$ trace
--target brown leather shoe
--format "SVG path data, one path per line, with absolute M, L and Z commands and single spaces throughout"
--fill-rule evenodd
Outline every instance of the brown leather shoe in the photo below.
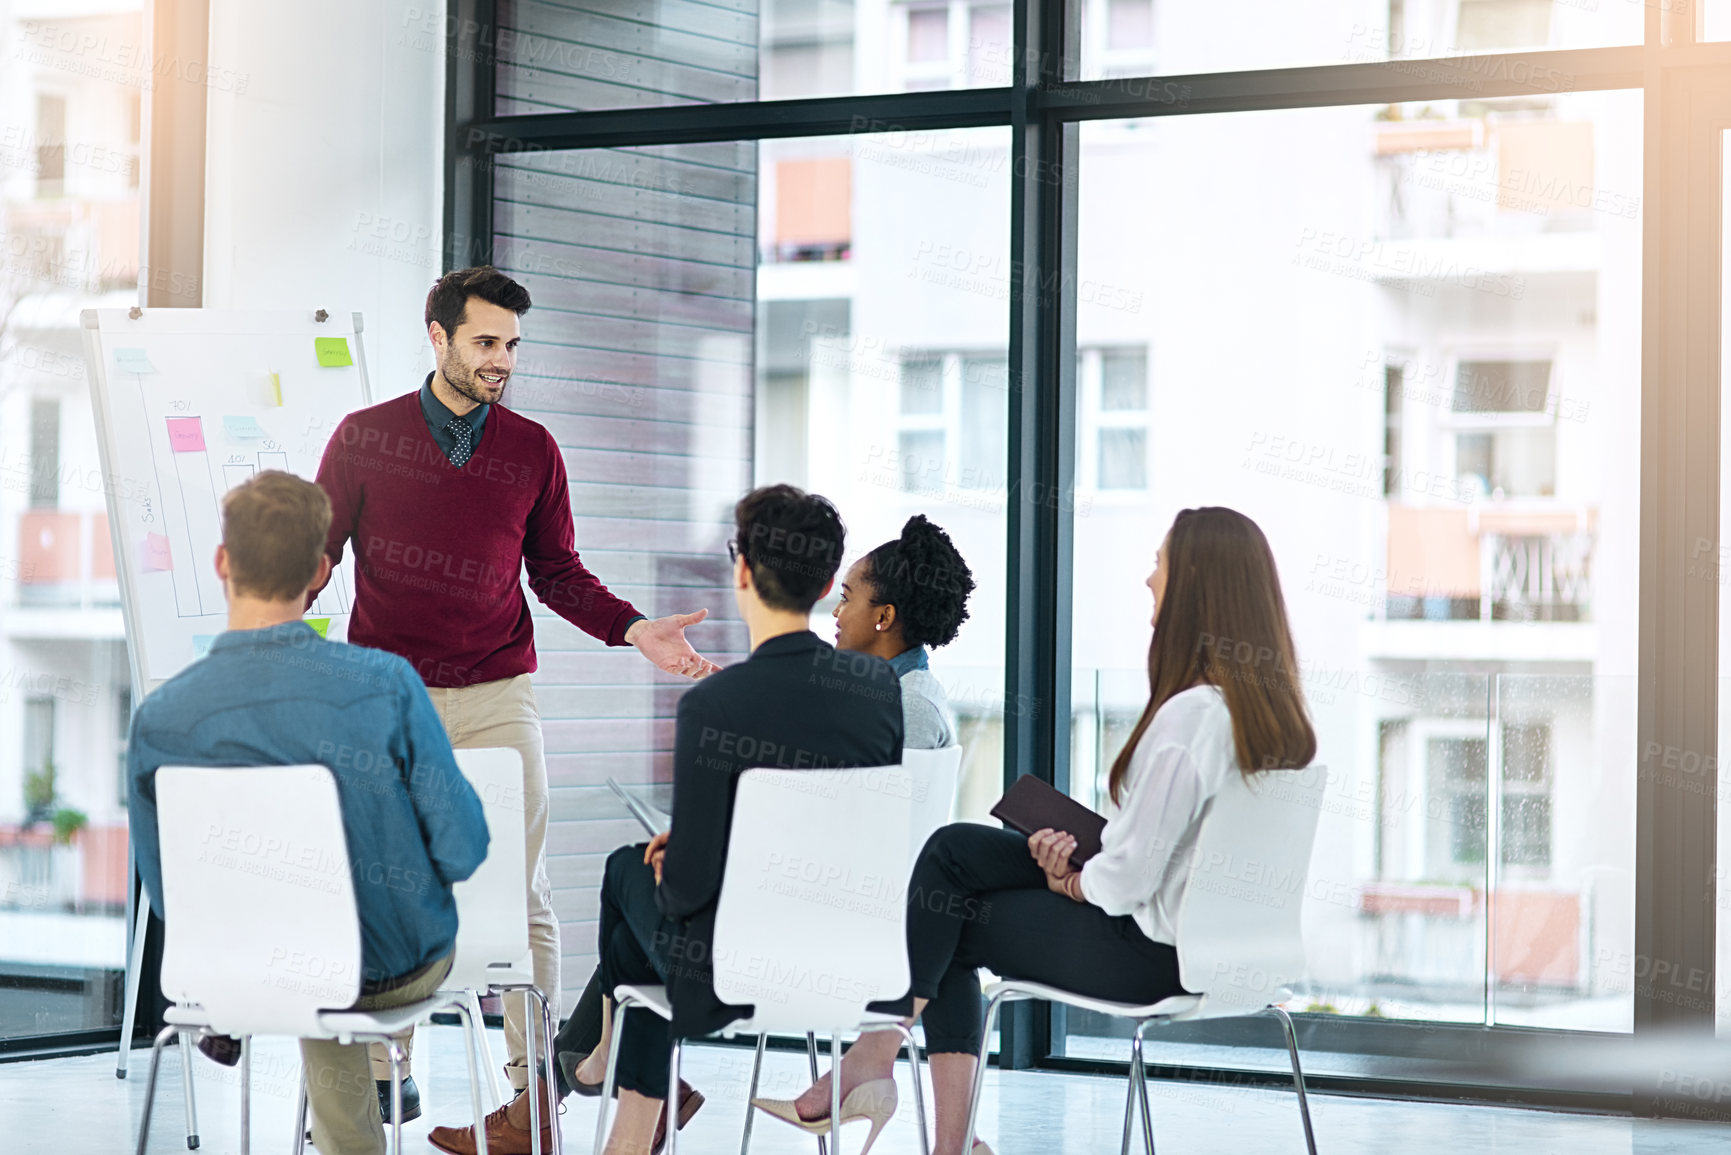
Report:
M 513 1126 L 507 1119 L 508 1104 L 485 1116 L 486 1136 L 490 1155 L 532 1155 L 531 1131 Z M 476 1155 L 478 1150 L 472 1126 L 456 1127 L 440 1127 L 432 1128 L 428 1138 L 434 1147 L 451 1155 Z M 544 1155 L 551 1155 L 553 1141 L 549 1115 L 544 1114 L 541 1132 L 541 1149 Z
M 679 1085 L 678 1128 L 683 1129 L 705 1102 L 705 1097 L 682 1079 Z M 666 1138 L 667 1106 L 665 1102 L 658 1121 L 651 1147 L 652 1155 L 660 1155 Z

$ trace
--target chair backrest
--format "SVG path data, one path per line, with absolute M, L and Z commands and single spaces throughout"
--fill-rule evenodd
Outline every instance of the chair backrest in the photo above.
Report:
M 910 842 L 912 855 L 916 858 L 926 842 L 935 831 L 953 820 L 959 786 L 963 748 L 958 743 L 935 749 L 904 749 L 902 765 L 913 774 L 915 789 L 915 804 Z
M 1264 772 L 1248 777 L 1233 771 L 1210 802 L 1199 832 L 1187 884 L 1174 920 L 1181 980 L 1187 990 L 1206 995 L 1207 1009 L 1222 1012 L 1257 1009 L 1286 997 L 1282 989 L 1306 973 L 1301 919 L 1308 872 L 1327 775 L 1322 765 L 1301 770 Z
M 746 769 L 739 778 L 712 948 L 714 987 L 723 1003 L 755 1005 L 753 1024 L 757 1029 L 798 1031 L 852 1028 L 871 1001 L 900 998 L 911 986 L 904 927 L 914 825 L 916 773 L 900 766 L 841 770 Z
M 161 767 L 155 775 L 166 939 L 161 974 L 162 991 L 171 1001 L 203 1006 L 216 1030 L 231 1034 L 316 1035 L 318 1011 L 352 1006 L 361 988 L 361 936 L 348 850 L 335 781 L 330 770 L 320 764 L 282 767 Z
M 456 764 L 481 800 L 489 835 L 488 856 L 469 878 L 453 886 L 459 921 L 452 970 L 444 986 L 450 989 L 473 988 L 484 991 L 490 977 L 505 977 L 502 973 L 519 967 L 526 972 L 529 952 L 526 865 L 524 776 L 521 754 L 514 748 L 456 749 Z

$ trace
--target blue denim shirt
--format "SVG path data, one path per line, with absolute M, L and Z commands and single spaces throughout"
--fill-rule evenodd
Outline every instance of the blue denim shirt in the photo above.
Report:
M 137 864 L 153 909 L 163 915 L 154 772 L 163 765 L 220 766 L 324 764 L 335 773 L 361 927 L 363 978 L 375 982 L 408 974 L 453 949 L 458 921 L 451 886 L 470 876 L 485 857 L 489 839 L 480 800 L 455 764 L 452 748 L 420 678 L 405 659 L 383 651 L 326 641 L 302 621 L 262 629 L 227 631 L 214 640 L 209 653 L 143 700 L 133 722 L 128 750 L 129 823 Z
M 904 719 L 904 748 L 935 749 L 953 745 L 958 741 L 956 722 L 941 685 L 929 669 L 928 650 L 921 644 L 910 648 L 888 660 L 889 664 L 900 680 Z

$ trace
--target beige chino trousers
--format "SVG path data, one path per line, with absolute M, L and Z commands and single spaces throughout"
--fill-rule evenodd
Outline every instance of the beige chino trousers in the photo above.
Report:
M 428 688 L 428 693 L 454 749 L 509 747 L 519 751 L 523 762 L 529 936 L 535 983 L 548 998 L 554 1025 L 559 1024 L 561 952 L 559 923 L 554 911 L 545 855 L 549 802 L 544 745 L 538 708 L 528 674 L 460 688 Z M 510 994 L 503 999 L 508 1062 L 505 1072 L 515 1090 L 526 1087 L 528 1054 L 523 997 Z M 382 1044 L 371 1047 L 372 1069 L 376 1080 L 389 1078 L 389 1064 Z
M 387 1148 L 368 1051 L 372 1048 L 383 1050 L 382 1044 L 344 1044 L 331 1040 L 300 1040 L 313 1142 L 320 1155 L 379 1155 Z M 362 995 L 353 1006 L 355 1010 L 374 1011 L 409 1005 L 433 995 L 449 973 L 453 959 L 448 954 L 402 980 L 402 984 L 388 991 Z M 388 1057 L 381 1077 L 389 1079 Z

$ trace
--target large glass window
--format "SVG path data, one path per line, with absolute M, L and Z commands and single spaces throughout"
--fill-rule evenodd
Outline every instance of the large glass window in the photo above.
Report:
M 1077 251 L 1078 483 L 1098 490 L 1075 518 L 1072 792 L 1102 805 L 1105 773 L 1147 695 L 1148 592 L 1142 583 L 1173 514 L 1188 506 L 1227 504 L 1257 519 L 1276 550 L 1329 789 L 1306 903 L 1312 979 L 1291 1008 L 1338 1015 L 1628 1031 L 1634 992 L 1624 965 L 1633 948 L 1634 752 L 1639 383 L 1641 97 L 1632 93 L 1583 93 L 1546 98 L 1188 117 L 1082 126 Z M 1069 1016 L 1071 1054 L 1118 1054 L 1103 1020 Z M 1540 14 L 1513 4 L 1506 13 L 1473 12 L 1485 36 L 1527 34 Z M 1147 441 L 1114 457 L 1103 438 L 1127 428 Z M 1448 123 L 1453 138 L 1407 134 Z
M 1081 42 L 1070 71 L 1075 79 L 1125 78 L 1395 60 L 1422 60 L 1548 49 L 1582 48 L 1640 43 L 1643 30 L 1642 4 L 1569 0 L 1331 0 L 1296 5 L 1278 0 L 1243 0 L 1229 5 L 1200 0 L 1068 0 L 1080 18 Z M 1559 70 L 1538 79 L 1554 92 L 1576 87 L 1567 73 Z M 1510 77 L 1508 66 L 1487 63 L 1478 70 L 1487 82 Z M 1177 87 L 1166 91 L 1168 99 L 1183 101 L 1187 95 Z
M 977 581 L 968 619 L 955 641 L 931 652 L 931 667 L 949 695 L 964 746 L 962 809 L 969 818 L 983 818 L 1002 790 L 1005 530 L 1009 392 L 1007 355 L 1009 135 L 1003 128 L 810 140 L 764 141 L 760 147 L 757 426 L 805 449 L 791 456 L 784 447 L 758 455 L 753 475 L 757 484 L 789 480 L 835 500 L 848 524 L 848 562 L 897 535 L 909 516 L 922 513 L 949 533 Z M 789 260 L 780 239 L 787 220 L 806 214 L 790 201 L 810 194 L 787 178 L 818 162 L 846 167 L 848 189 L 844 254 L 833 260 Z M 820 616 L 820 634 L 832 632 Z
M 738 0 L 730 5 L 672 0 L 642 14 L 569 0 L 502 0 L 498 7 L 498 112 L 512 114 L 1005 86 L 1011 82 L 1010 4 L 974 0 L 887 0 L 857 4 L 852 0 Z M 438 13 L 409 19 L 420 27 L 416 35 L 437 36 L 445 21 Z
M 505 401 L 553 429 L 565 456 L 584 561 L 648 613 L 709 609 L 710 620 L 692 631 L 693 643 L 722 663 L 743 659 L 748 648 L 727 578 L 733 502 L 754 484 L 790 482 L 832 498 L 848 524 L 848 565 L 922 512 L 949 532 L 980 583 L 960 637 L 932 653 L 932 668 L 950 696 L 964 745 L 964 812 L 981 818 L 1001 793 L 1007 401 L 1008 132 L 971 132 L 558 152 L 502 158 L 495 175 L 495 258 L 535 296 L 520 360 Z M 619 812 L 604 784 L 608 775 L 666 796 L 674 710 L 684 681 L 646 673 L 537 609 L 541 697 L 555 810 L 576 816 Z M 573 998 L 587 977 L 594 944 L 592 864 L 632 833 L 628 821 L 568 822 L 549 833 L 549 863 L 570 949 L 565 974 Z M 816 607 L 813 628 L 829 637 L 834 597 Z M 909 216 L 906 204 L 926 204 L 934 216 Z
M 141 216 L 139 195 L 140 95 L 150 78 L 114 61 L 143 58 L 142 4 L 117 0 L 64 12 L 37 4 L 0 9 L 6 64 L 0 71 L 0 710 L 0 1038 L 80 1031 L 119 1025 L 129 886 L 126 813 L 115 770 L 129 715 L 127 661 L 96 435 L 85 379 L 80 310 L 136 304 Z M 110 55 L 108 66 L 93 68 L 91 46 L 101 44 Z

